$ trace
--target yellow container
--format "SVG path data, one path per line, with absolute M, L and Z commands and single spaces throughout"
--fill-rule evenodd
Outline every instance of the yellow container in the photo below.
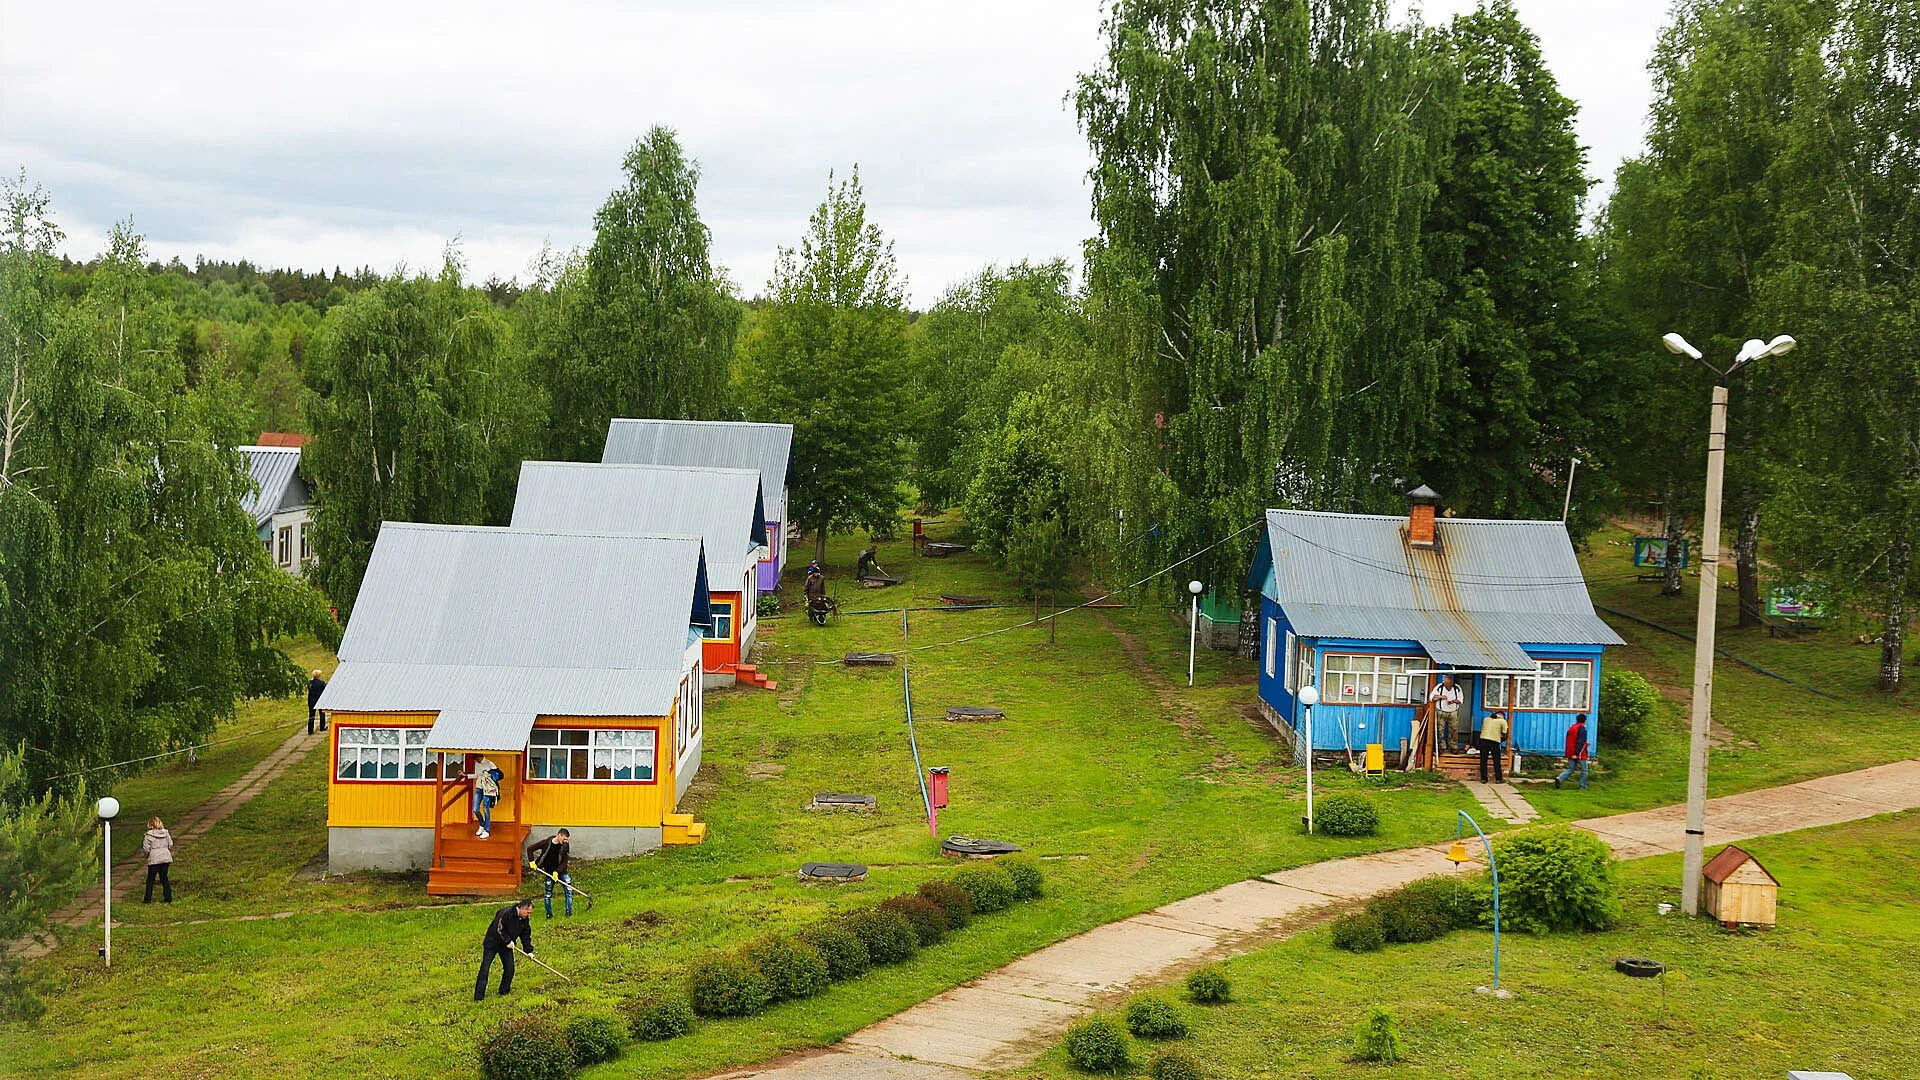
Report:
M 1367 773 L 1384 773 L 1384 745 L 1377 743 L 1366 744 L 1364 758 L 1364 766 Z

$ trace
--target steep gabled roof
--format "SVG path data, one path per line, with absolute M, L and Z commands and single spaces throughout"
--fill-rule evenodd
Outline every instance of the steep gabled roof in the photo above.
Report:
M 760 476 L 756 470 L 670 466 L 531 461 L 522 463 L 511 527 L 545 530 L 648 535 L 693 535 L 704 540 L 709 573 L 716 589 L 734 589 L 755 560 L 754 550 L 768 542 Z
M 1754 856 L 1735 845 L 1728 845 L 1704 865 L 1702 873 L 1708 880 L 1718 884 L 1724 884 L 1729 877 L 1742 866 L 1750 862 L 1763 874 L 1777 885 L 1777 881 Z
M 1622 644 L 1622 639 L 1595 613 L 1565 526 L 1560 522 L 1441 518 L 1436 523 L 1437 546 L 1429 550 L 1408 545 L 1405 517 L 1268 510 L 1266 539 L 1256 553 L 1248 584 L 1282 606 L 1296 633 L 1308 636 L 1419 641 L 1436 663 L 1480 669 L 1532 668 L 1522 644 Z
M 793 430 L 790 424 L 646 419 L 615 419 L 611 422 L 602 458 L 602 463 L 676 465 L 757 469 L 761 475 L 764 509 L 770 520 L 787 522 L 784 502 Z
M 440 711 L 535 715 L 643 716 L 664 715 L 677 693 L 690 626 L 710 620 L 702 543 L 694 537 L 638 537 L 388 522 L 383 525 L 340 648 L 340 665 L 319 703 L 323 708 L 353 711 Z
M 299 447 L 250 445 L 237 448 L 246 456 L 255 489 L 242 498 L 243 506 L 257 527 L 268 521 L 277 510 L 290 507 L 283 507 L 290 488 L 295 486 L 302 452 Z M 302 498 L 297 505 L 305 504 Z

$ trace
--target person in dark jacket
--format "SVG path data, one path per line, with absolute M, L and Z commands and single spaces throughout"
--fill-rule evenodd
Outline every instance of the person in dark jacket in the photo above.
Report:
M 564 898 L 564 911 L 567 918 L 572 916 L 572 892 L 569 868 L 570 850 L 570 831 L 562 827 L 552 836 L 530 846 L 527 853 L 530 861 L 542 874 L 544 882 L 544 908 L 547 919 L 553 918 L 552 900 L 557 880 L 562 887 Z
M 308 701 L 309 705 L 308 728 L 308 735 L 314 734 L 316 718 L 319 723 L 319 730 L 324 732 L 327 728 L 326 716 L 318 709 L 318 703 L 328 684 L 323 678 L 319 669 L 314 669 L 308 685 Z
M 1590 745 L 1586 713 L 1578 713 L 1574 723 L 1566 733 L 1564 750 L 1565 768 L 1555 777 L 1554 786 L 1558 789 L 1578 768 L 1579 776 L 1578 787 L 1583 790 L 1587 789 L 1590 760 Z
M 503 996 L 510 993 L 515 969 L 515 959 L 512 943 L 517 937 L 530 957 L 534 951 L 530 917 L 534 902 L 530 895 L 497 910 L 485 935 L 483 946 L 483 957 L 474 987 L 474 1001 L 484 1000 L 490 968 L 497 954 L 504 968 L 497 993 Z

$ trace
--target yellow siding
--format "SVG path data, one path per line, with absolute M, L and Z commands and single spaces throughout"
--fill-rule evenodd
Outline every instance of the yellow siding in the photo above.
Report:
M 343 726 L 431 726 L 435 713 L 350 713 L 337 711 L 329 714 L 332 721 L 328 752 L 328 825 L 348 827 L 429 827 L 433 824 L 435 784 L 431 782 L 342 782 L 337 779 L 338 729 Z

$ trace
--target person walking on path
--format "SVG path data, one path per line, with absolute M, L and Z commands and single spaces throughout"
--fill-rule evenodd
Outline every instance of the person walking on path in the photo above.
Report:
M 542 872 L 545 882 L 543 899 L 546 918 L 553 918 L 553 897 L 556 883 L 561 884 L 564 897 L 564 911 L 567 918 L 572 916 L 572 892 L 569 868 L 570 850 L 570 831 L 562 827 L 553 835 L 530 846 L 527 854 L 537 869 Z
M 1487 782 L 1488 764 L 1492 764 L 1495 784 L 1504 782 L 1502 754 L 1503 743 L 1508 733 L 1507 721 L 1499 711 L 1489 712 L 1481 727 L 1478 742 L 1480 752 L 1478 766 L 1479 782 Z
M 155 878 L 161 883 L 164 903 L 171 903 L 172 899 L 169 872 L 174 856 L 174 841 L 170 833 L 164 826 L 161 817 L 155 816 L 149 820 L 149 827 L 143 839 L 142 848 L 147 858 L 147 872 L 143 904 L 152 902 Z
M 326 716 L 318 709 L 318 703 L 327 685 L 319 669 L 313 669 L 308 686 L 308 699 L 309 711 L 307 729 L 309 735 L 314 733 L 316 719 L 319 723 L 319 730 L 323 732 L 327 730 Z
M 1580 790 L 1587 789 L 1590 760 L 1590 748 L 1586 713 L 1579 713 L 1565 736 L 1565 768 L 1554 778 L 1554 786 L 1558 788 L 1578 769 Z
M 490 757 L 482 756 L 477 765 L 475 781 L 476 809 L 480 822 L 475 837 L 486 840 L 490 835 L 492 810 L 499 797 L 499 779 L 504 775 Z
M 490 968 L 495 957 L 499 957 L 504 967 L 497 993 L 503 996 L 510 994 L 515 970 L 513 942 L 518 937 L 525 951 L 530 957 L 535 951 L 531 936 L 531 914 L 534 901 L 529 895 L 497 910 L 486 932 L 483 944 L 483 956 L 474 987 L 474 1001 L 484 1001 Z
M 1460 737 L 1457 726 L 1461 705 L 1464 699 L 1463 690 L 1457 685 L 1454 674 L 1446 674 L 1430 693 L 1428 699 L 1434 710 L 1432 721 L 1439 728 L 1444 749 L 1452 751 Z

